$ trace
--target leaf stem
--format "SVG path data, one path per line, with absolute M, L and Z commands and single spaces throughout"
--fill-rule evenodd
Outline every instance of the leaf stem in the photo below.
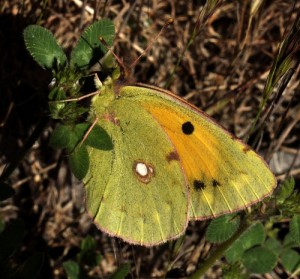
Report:
M 244 232 L 249 228 L 250 224 L 245 219 L 241 224 L 239 228 L 233 236 L 229 239 L 220 245 L 210 256 L 200 267 L 196 272 L 189 277 L 189 279 L 197 279 L 202 278 L 202 277 L 207 271 L 217 260 L 223 256 L 223 255 L 227 250 L 241 235 Z

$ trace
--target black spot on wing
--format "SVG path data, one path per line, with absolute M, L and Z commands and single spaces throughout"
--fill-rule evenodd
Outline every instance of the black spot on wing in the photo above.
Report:
M 197 191 L 201 190 L 205 188 L 205 183 L 203 181 L 199 180 L 194 180 L 193 185 L 194 189 Z
M 218 186 L 222 186 L 221 185 L 218 181 L 214 179 L 212 182 L 212 184 L 214 187 Z
M 182 129 L 183 133 L 187 135 L 191 135 L 194 131 L 194 129 L 195 129 L 193 124 L 189 121 L 186 122 L 182 124 Z

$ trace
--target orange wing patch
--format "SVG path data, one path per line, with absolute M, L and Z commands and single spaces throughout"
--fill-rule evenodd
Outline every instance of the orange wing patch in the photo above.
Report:
M 154 105 L 145 107 L 164 129 L 173 143 L 185 173 L 191 195 L 190 213 L 190 219 L 205 219 L 240 210 L 262 199 L 271 193 L 276 185 L 275 178 L 268 168 L 264 161 L 249 147 L 233 137 L 204 115 L 191 108 L 185 107 L 176 103 L 161 102 L 157 101 Z

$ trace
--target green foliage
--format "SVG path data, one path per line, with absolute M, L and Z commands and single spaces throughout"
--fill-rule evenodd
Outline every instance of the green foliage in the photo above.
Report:
M 275 266 L 277 262 L 277 258 L 275 254 L 272 251 L 265 247 L 261 246 L 257 246 L 252 248 L 248 250 L 243 254 L 242 261 L 244 265 L 250 272 L 255 273 L 266 273 L 271 271 Z
M 1 278 L 16 279 L 21 278 L 28 279 L 32 279 L 37 278 L 42 267 L 44 260 L 44 253 L 35 253 L 29 256 L 22 264 L 18 264 L 13 258 L 16 253 L 21 249 L 21 244 L 23 240 L 25 233 L 25 226 L 23 221 L 16 219 L 7 224 L 6 227 L 2 222 L 2 229 L 0 233 L 0 270 Z
M 300 245 L 300 215 L 294 215 L 290 223 L 290 232 L 293 239 L 297 244 L 299 247 Z
M 283 266 L 288 272 L 292 273 L 300 268 L 300 257 L 299 253 L 292 249 L 286 249 L 288 250 L 284 250 L 281 254 L 281 262 Z
M 51 69 L 53 76 L 53 80 L 51 84 L 52 88 L 49 94 L 49 109 L 52 118 L 61 120 L 68 125 L 78 121 L 83 115 L 89 111 L 89 108 L 77 103 L 78 99 L 83 96 L 82 89 L 84 82 L 83 77 L 87 74 L 90 67 L 97 62 L 104 56 L 107 50 L 100 42 L 99 37 L 104 38 L 108 45 L 112 45 L 114 34 L 114 27 L 112 22 L 108 19 L 104 19 L 94 23 L 84 31 L 76 46 L 72 52 L 69 64 L 66 57 L 61 47 L 57 43 L 52 33 L 45 29 L 39 26 L 29 26 L 24 31 L 24 38 L 27 49 L 38 64 L 45 69 Z M 66 101 L 71 98 L 74 101 Z
M 84 178 L 88 170 L 89 166 L 89 158 L 87 149 L 85 145 L 85 144 L 82 145 L 77 147 L 69 156 L 69 161 L 68 159 L 69 165 L 69 166 L 74 175 L 80 180 Z
M 53 132 L 51 139 L 49 144 L 54 148 L 64 148 L 68 151 L 69 155 L 69 164 L 71 169 L 74 174 L 78 179 L 82 179 L 85 175 L 88 169 L 89 165 L 89 157 L 87 152 L 86 145 L 88 145 L 98 149 L 105 150 L 109 150 L 113 148 L 112 141 L 110 137 L 104 129 L 96 125 L 92 127 L 90 123 L 81 123 L 74 125 L 61 125 L 57 126 Z
M 276 197 L 277 204 L 280 205 L 284 203 L 288 198 L 292 196 L 293 192 L 294 192 L 295 182 L 293 178 L 294 177 L 291 177 L 285 180 L 281 183 L 279 188 Z
M 215 243 L 219 243 L 223 242 L 227 240 L 235 233 L 239 226 L 240 222 L 240 217 L 235 214 L 231 215 L 224 215 L 218 218 L 212 220 L 209 225 L 206 232 L 206 237 L 209 242 Z
M 107 51 L 106 47 L 101 44 L 99 37 L 103 38 L 109 47 L 111 46 L 114 38 L 114 25 L 108 18 L 94 23 L 84 31 L 76 46 L 72 52 L 69 64 L 63 51 L 56 41 L 53 35 L 47 30 L 38 26 L 29 26 L 24 31 L 24 39 L 28 50 L 34 59 L 45 69 L 51 69 L 54 77 L 51 84 L 52 88 L 49 94 L 49 108 L 52 119 L 62 120 L 63 124 L 56 127 L 50 140 L 50 145 L 55 148 L 65 148 L 69 155 L 69 163 L 74 175 L 80 179 L 84 177 L 89 167 L 89 162 L 86 145 L 101 149 L 108 150 L 112 148 L 112 141 L 106 132 L 100 127 L 96 125 L 89 131 L 92 123 L 80 123 L 86 120 L 84 115 L 88 113 L 89 107 L 79 103 L 80 98 L 83 97 L 82 90 L 85 80 L 83 77 L 87 74 L 90 67 L 104 57 Z
M 86 278 L 84 279 L 94 278 L 88 275 L 89 271 L 93 268 L 99 266 L 100 262 L 102 258 L 100 253 L 97 250 L 97 244 L 94 238 L 88 236 L 82 240 L 79 253 L 76 256 L 76 260 L 69 260 L 63 263 L 63 266 L 68 278 L 71 279 L 81 279 Z M 110 278 L 115 279 L 122 279 L 126 277 L 130 270 L 130 264 L 123 264 L 118 268 Z
M 125 277 L 129 274 L 130 270 L 130 264 L 126 263 L 122 265 L 114 272 L 114 274 L 109 278 L 112 279 L 122 279 L 127 278 Z
M 259 222 L 255 223 L 246 230 L 234 243 L 228 250 L 225 255 L 226 258 L 229 263 L 232 263 L 241 260 L 242 257 L 244 252 L 252 247 L 263 243 L 265 238 L 265 234 L 263 225 Z
M 67 275 L 67 278 L 72 279 L 77 279 L 81 278 L 80 273 L 80 268 L 78 263 L 72 260 L 70 260 L 65 262 L 64 261 L 63 266 L 65 271 Z
M 251 273 L 266 273 L 271 272 L 278 262 L 280 261 L 284 267 L 286 271 L 290 273 L 297 272 L 300 266 L 300 253 L 294 248 L 299 248 L 300 234 L 300 215 L 293 215 L 289 224 L 289 232 L 285 237 L 282 243 L 276 238 L 267 238 L 263 224 L 259 222 L 252 225 L 240 235 L 225 253 L 226 260 L 233 266 L 242 264 L 247 271 Z M 228 267 L 223 271 L 227 272 Z
M 101 36 L 105 41 L 108 45 L 112 45 L 114 38 L 114 25 L 111 21 L 107 19 L 103 19 L 103 20 L 96 22 L 87 28 L 82 35 L 78 42 L 76 46 L 73 50 L 71 56 L 70 63 L 72 68 L 83 70 L 89 69 L 90 67 L 101 59 L 107 51 L 106 47 L 100 42 L 99 37 Z
M 42 68 L 47 69 L 61 69 L 66 66 L 67 58 L 64 52 L 58 44 L 50 31 L 40 26 L 34 25 L 29 25 L 24 31 L 24 39 L 26 46 L 28 50 L 35 60 Z
M 249 277 L 245 269 L 240 263 L 237 262 L 231 265 L 224 265 L 222 268 L 222 278 L 227 279 L 245 279 L 249 278 Z
M 274 238 L 269 238 L 264 242 L 264 246 L 272 251 L 273 251 L 278 257 L 282 248 L 282 245 L 280 241 Z

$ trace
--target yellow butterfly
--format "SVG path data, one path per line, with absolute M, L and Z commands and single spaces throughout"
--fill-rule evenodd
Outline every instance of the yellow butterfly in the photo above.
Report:
M 237 139 L 218 125 L 202 111 L 170 92 L 157 87 L 141 84 L 129 84 L 119 79 L 111 79 L 106 81 L 92 101 L 92 117 L 98 119 L 97 124 L 106 130 L 112 140 L 113 148 L 109 150 L 102 150 L 88 147 L 89 165 L 88 173 L 84 176 L 87 209 L 98 228 L 112 236 L 116 236 L 130 243 L 148 246 L 156 245 L 178 237 L 183 234 L 190 220 L 203 220 L 234 212 L 246 208 L 270 195 L 276 186 L 276 179 L 262 158 L 248 146 Z

